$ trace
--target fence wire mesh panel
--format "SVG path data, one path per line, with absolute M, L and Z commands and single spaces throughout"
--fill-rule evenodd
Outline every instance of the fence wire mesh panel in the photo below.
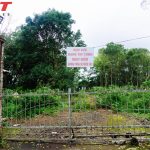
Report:
M 118 136 L 126 137 L 148 135 L 150 134 L 150 121 L 149 123 L 150 107 L 150 92 L 141 90 L 137 91 L 115 91 L 111 90 L 110 92 L 108 91 L 103 91 L 95 93 L 83 93 L 79 96 L 77 96 L 79 101 L 79 105 L 76 99 L 76 95 L 74 95 L 74 101 L 72 97 L 72 102 L 74 103 L 72 111 L 72 125 L 75 126 L 81 126 L 81 128 L 78 128 L 74 134 L 77 137 L 83 137 L 81 138 L 90 137 L 105 137 L 107 136 L 115 138 Z
M 68 93 L 64 93 L 51 91 L 46 92 L 42 91 L 39 91 L 39 93 L 33 93 L 31 92 L 24 94 L 15 93 L 11 93 L 11 91 L 6 92 L 8 93 L 4 93 L 3 100 L 3 122 L 4 130 L 7 129 L 6 134 L 6 138 L 14 138 L 14 137 L 18 138 L 22 137 L 26 138 L 30 138 L 34 139 L 35 138 L 41 139 L 46 138 L 54 138 L 69 137 L 68 124 L 69 117 L 68 114 Z
M 150 137 L 150 91 L 146 90 L 134 90 L 115 88 L 98 88 L 93 91 L 85 92 L 87 91 L 82 90 L 79 92 L 71 92 L 69 89 L 68 93 L 50 91 L 46 93 L 44 91 L 37 93 L 32 93 L 32 92 L 24 94 L 18 93 L 12 93 L 9 91 L 3 95 L 3 109 L 2 113 L 3 117 L 3 129 L 6 130 L 6 138 L 20 138 L 20 137 L 44 139 L 58 139 L 62 140 L 67 139 L 97 139 L 106 140 L 114 138 L 129 138 L 135 136 L 141 139 Z

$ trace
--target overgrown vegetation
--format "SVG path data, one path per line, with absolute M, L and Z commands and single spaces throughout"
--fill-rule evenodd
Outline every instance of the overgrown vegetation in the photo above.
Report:
M 26 23 L 20 27 L 14 32 L 5 38 L 6 40 L 5 44 L 4 59 L 4 68 L 10 72 L 4 75 L 4 87 L 13 89 L 20 87 L 25 90 L 30 89 L 35 89 L 35 88 L 48 85 L 52 88 L 66 89 L 74 86 L 74 79 L 78 70 L 79 69 L 73 68 L 67 68 L 66 65 L 66 50 L 65 52 L 66 47 L 76 47 L 74 46 L 80 47 L 85 46 L 84 42 L 81 38 L 82 36 L 79 30 L 75 32 L 72 29 L 72 25 L 76 22 L 72 18 L 70 13 L 66 13 L 57 11 L 53 9 L 50 9 L 40 14 L 37 14 L 33 17 L 26 17 Z
M 106 88 L 102 87 L 97 87 L 93 88 L 93 91 L 96 91 L 96 98 L 97 102 L 96 104 L 98 108 L 102 108 L 111 109 L 115 112 L 122 112 L 131 113 L 136 115 L 137 114 L 142 117 L 146 118 L 150 120 L 150 91 L 148 88 L 147 90 L 141 89 L 137 89 L 133 87 L 126 87 L 128 86 L 123 87 L 111 86 Z
M 33 117 L 40 114 L 47 115 L 52 114 L 68 107 L 68 101 L 67 96 L 60 95 L 56 89 L 63 90 L 67 90 L 69 87 L 80 90 L 78 94 L 72 95 L 72 111 L 83 111 L 100 108 L 111 109 L 115 112 L 124 112 L 137 115 L 150 120 L 150 91 L 144 91 L 145 89 L 150 90 L 150 50 L 143 48 L 137 48 L 127 49 L 122 45 L 113 43 L 113 42 L 107 44 L 105 48 L 100 49 L 94 61 L 94 66 L 86 76 L 84 71 L 82 77 L 79 73 L 79 69 L 75 68 L 66 68 L 66 53 L 65 49 L 68 47 L 81 47 L 86 46 L 84 42 L 81 38 L 82 36 L 79 30 L 75 33 L 72 29 L 72 25 L 76 22 L 72 18 L 70 13 L 59 12 L 53 9 L 49 9 L 41 14 L 36 14 L 33 18 L 29 17 L 26 18 L 26 23 L 20 27 L 13 33 L 6 37 L 4 59 L 4 69 L 8 72 L 4 74 L 4 88 L 9 88 L 4 90 L 3 111 L 3 117 L 14 118 L 26 118 Z M 94 92 L 94 94 L 85 94 L 85 92 L 78 89 L 84 86 L 88 88 L 89 92 Z M 18 89 L 22 89 L 24 91 L 16 90 Z M 135 91 L 138 87 L 139 91 Z M 49 88 L 44 88 L 48 86 Z
M 139 87 L 141 86 L 143 82 L 147 82 L 150 78 L 150 72 L 149 74 L 150 66 L 150 52 L 148 49 L 140 48 L 127 49 L 122 45 L 111 42 L 107 44 L 106 48 L 99 49 L 99 52 L 95 59 L 95 66 L 97 75 L 97 79 L 96 81 L 98 86 L 103 86 L 118 85 L 118 86 L 133 85 Z
M 15 92 L 12 90 L 5 90 L 4 94 L 3 107 L 3 114 L 4 118 L 6 116 L 9 118 L 13 117 L 14 118 L 26 118 L 33 117 L 36 115 L 42 114 L 49 115 L 47 114 L 52 114 L 58 110 L 58 109 L 61 105 L 61 98 L 56 91 L 43 87 L 45 88 L 40 88 L 34 91 L 26 92 L 21 92 L 21 95 L 19 92 Z
M 95 87 L 91 89 L 88 94 L 87 92 L 82 90 L 77 93 L 73 94 L 71 97 L 71 107 L 73 112 L 77 111 L 81 111 L 96 110 L 100 108 L 105 109 L 110 109 L 114 111 L 114 113 L 118 112 L 119 113 L 120 112 L 137 115 L 147 119 L 150 120 L 150 102 L 149 104 L 150 96 L 150 91 L 141 89 L 137 91 L 137 89 L 133 90 L 133 87 L 123 87 L 111 86 L 109 87 Z M 51 90 L 51 89 L 47 87 L 42 87 L 44 88 L 39 88 L 36 90 L 28 92 L 15 92 L 12 90 L 5 90 L 4 98 L 3 103 L 3 115 L 4 117 L 13 118 L 28 118 L 33 117 L 37 115 L 43 114 L 44 115 L 51 115 L 61 111 L 64 110 L 68 111 L 68 99 L 67 94 L 61 92 L 56 90 Z

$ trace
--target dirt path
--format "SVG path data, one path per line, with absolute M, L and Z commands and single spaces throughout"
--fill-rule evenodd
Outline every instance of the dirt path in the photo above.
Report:
M 19 139 L 32 141 L 36 140 L 47 141 L 59 141 L 61 142 L 66 140 L 66 141 L 71 138 L 74 140 L 78 141 L 80 143 L 104 143 L 102 144 L 111 143 L 118 143 L 113 139 L 117 139 L 119 141 L 119 145 L 122 141 L 123 144 L 126 139 L 124 138 L 130 138 L 134 135 L 136 135 L 136 137 L 141 138 L 139 135 L 142 134 L 143 137 L 146 133 L 150 133 L 150 128 L 146 128 L 142 127 L 142 122 L 138 119 L 122 113 L 115 113 L 110 110 L 102 109 L 98 109 L 100 110 L 94 110 L 82 112 L 72 112 L 71 116 L 71 131 L 68 127 L 68 113 L 67 111 L 59 112 L 59 113 L 52 116 L 46 116 L 40 115 L 28 120 L 16 120 L 11 120 L 10 124 L 14 127 L 15 123 L 19 125 L 14 128 L 9 128 L 11 129 L 4 128 L 4 133 L 5 133 L 4 137 L 7 139 Z M 29 128 L 21 128 L 25 126 Z M 150 125 L 148 121 L 147 125 Z M 64 126 L 67 128 L 62 128 Z M 148 137 L 149 139 L 149 136 L 145 136 Z M 137 126 L 132 126 L 135 125 Z
M 83 111 L 76 112 L 72 112 L 71 116 L 72 116 L 71 120 L 72 126 L 87 126 L 85 125 L 92 126 L 107 126 L 130 125 L 142 125 L 142 121 L 139 120 L 124 113 L 125 114 L 121 113 L 113 112 L 111 110 L 103 109 L 100 109 L 96 110 L 92 110 L 83 112 Z M 54 115 L 49 116 L 47 115 L 38 115 L 33 118 L 21 120 L 10 119 L 9 121 L 10 125 L 18 124 L 22 126 L 67 126 L 68 124 L 68 111 L 66 110 L 67 111 L 60 112 Z M 150 126 L 150 122 L 145 123 L 148 125 L 149 124 Z

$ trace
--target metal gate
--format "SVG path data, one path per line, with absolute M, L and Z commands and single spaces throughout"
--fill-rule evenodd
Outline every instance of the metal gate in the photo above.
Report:
M 124 141 L 129 139 L 135 137 L 140 140 L 149 140 L 150 134 L 150 91 L 146 90 L 133 90 L 126 89 L 120 90 L 119 88 L 115 89 L 111 88 L 112 89 L 100 89 L 87 91 L 83 90 L 79 92 L 71 92 L 70 88 L 67 93 L 56 91 L 50 91 L 46 93 L 43 91 L 40 93 L 20 93 L 9 91 L 3 95 L 3 131 L 5 139 L 30 140 L 39 140 L 60 142 L 69 141 L 99 142 L 106 143 L 111 142 L 116 139 Z

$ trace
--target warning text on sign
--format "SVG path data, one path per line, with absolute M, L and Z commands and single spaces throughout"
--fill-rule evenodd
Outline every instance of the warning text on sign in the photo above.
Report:
M 94 52 L 93 48 L 83 47 L 68 47 L 67 50 L 67 67 L 93 67 L 93 64 Z

